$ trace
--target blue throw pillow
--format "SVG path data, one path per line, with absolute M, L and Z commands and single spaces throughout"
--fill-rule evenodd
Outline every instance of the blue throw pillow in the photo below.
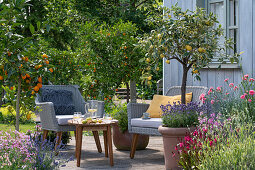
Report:
M 69 115 L 74 114 L 75 110 L 74 101 L 73 103 L 72 96 L 72 92 L 67 90 L 56 90 L 44 88 L 40 89 L 42 90 L 41 96 L 42 102 L 52 102 L 54 106 L 55 114 L 58 115 Z

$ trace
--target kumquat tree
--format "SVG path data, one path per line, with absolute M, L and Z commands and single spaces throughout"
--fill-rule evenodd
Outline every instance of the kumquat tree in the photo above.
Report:
M 5 4 L 1 4 L 0 16 L 1 24 L 1 30 L 0 35 L 1 45 L 0 76 L 1 86 L 6 91 L 5 100 L 6 105 L 12 106 L 16 111 L 16 121 L 15 126 L 16 130 L 19 130 L 19 126 L 20 112 L 22 108 L 24 114 L 31 114 L 25 111 L 31 111 L 34 107 L 34 99 L 35 95 L 39 90 L 42 86 L 43 81 L 45 81 L 44 75 L 53 72 L 53 65 L 50 65 L 48 55 L 43 53 L 39 47 L 38 43 L 40 39 L 40 33 L 44 31 L 39 22 L 37 24 L 37 29 L 30 23 L 30 36 L 25 36 L 22 34 L 24 31 L 24 24 L 26 20 L 24 7 L 27 5 L 25 0 L 21 1 L 10 1 L 10 3 Z
M 126 85 L 127 89 L 129 89 L 129 80 L 139 81 L 142 74 L 147 67 L 147 63 L 140 63 L 139 61 L 145 54 L 134 45 L 138 43 L 138 39 L 135 37 L 137 34 L 137 29 L 135 25 L 130 22 L 119 21 L 119 22 L 112 26 L 108 26 L 103 24 L 95 29 L 93 24 L 87 25 L 87 27 L 93 28 L 91 32 L 86 32 L 86 38 L 87 42 L 85 45 L 88 51 L 88 57 L 87 64 L 90 69 L 92 83 L 90 87 L 93 96 L 90 97 L 93 97 L 100 93 L 94 88 L 102 90 L 104 100 L 109 100 L 114 93 L 117 88 L 123 83 Z

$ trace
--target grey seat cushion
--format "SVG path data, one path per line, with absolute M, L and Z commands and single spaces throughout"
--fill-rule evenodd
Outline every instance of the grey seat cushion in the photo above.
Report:
M 56 118 L 57 120 L 59 125 L 68 125 L 68 120 L 73 119 L 73 115 L 60 115 L 56 116 Z
M 56 90 L 44 88 L 42 88 L 42 91 L 41 96 L 42 102 L 52 102 L 54 106 L 55 114 L 58 115 L 70 115 L 74 114 L 75 110 L 74 101 L 73 103 L 72 96 L 72 92 L 67 90 Z
M 162 126 L 162 119 L 160 118 L 143 119 L 141 119 L 143 118 L 135 118 L 131 119 L 131 126 L 139 127 L 148 128 L 158 128 L 161 124 Z

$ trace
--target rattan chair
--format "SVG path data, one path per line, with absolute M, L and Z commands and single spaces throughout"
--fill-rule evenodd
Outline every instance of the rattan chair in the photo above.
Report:
M 53 131 L 57 132 L 56 148 L 59 144 L 60 144 L 62 135 L 62 132 L 73 131 L 75 131 L 75 126 L 69 125 L 66 123 L 60 124 L 59 121 L 63 122 L 63 121 L 67 122 L 67 120 L 72 118 L 73 112 L 68 115 L 61 115 L 59 116 L 55 114 L 54 103 L 52 102 L 43 102 L 43 97 L 39 94 L 38 94 L 35 102 L 36 106 L 40 106 L 39 111 L 40 120 L 43 132 L 43 139 L 46 139 L 49 131 Z M 85 112 L 85 101 L 80 93 L 80 92 L 78 88 L 80 87 L 76 85 L 43 85 L 42 90 L 47 89 L 58 90 L 62 91 L 64 90 L 68 91 L 72 93 L 72 99 L 75 109 L 76 112 L 81 112 L 84 116 Z M 104 112 L 104 102 L 99 100 L 98 105 L 98 112 L 101 118 L 103 116 Z
M 132 126 L 131 124 L 131 120 L 135 118 L 141 118 L 144 112 L 146 112 L 149 107 L 149 104 L 137 103 L 130 103 L 127 105 L 128 121 L 128 129 L 130 133 L 133 133 L 132 145 L 131 147 L 130 158 L 134 158 L 134 153 L 135 155 L 137 141 L 139 134 L 148 135 L 154 135 L 158 136 L 162 135 L 158 132 L 158 128 L 162 122 L 161 118 L 158 119 L 161 119 L 157 122 L 151 122 L 157 124 L 157 127 L 152 128 L 150 127 Z M 207 91 L 207 87 L 197 86 L 187 86 L 186 93 L 192 92 L 192 101 L 195 102 L 199 102 L 199 96 L 203 93 L 205 94 Z M 181 87 L 179 86 L 174 86 L 170 88 L 165 95 L 168 96 L 180 95 L 181 93 Z M 148 120 L 143 120 L 146 121 Z

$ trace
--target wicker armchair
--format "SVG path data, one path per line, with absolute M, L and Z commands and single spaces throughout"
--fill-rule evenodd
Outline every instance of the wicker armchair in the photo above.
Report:
M 39 111 L 41 126 L 42 124 L 43 134 L 43 139 L 47 138 L 48 131 L 53 131 L 57 132 L 56 148 L 59 144 L 60 144 L 62 135 L 62 132 L 71 131 L 75 131 L 75 126 L 71 126 L 67 124 L 68 119 L 72 119 L 73 115 L 73 113 L 68 113 L 68 115 L 56 115 L 56 106 L 54 109 L 54 103 L 52 102 L 43 102 L 43 96 L 38 94 L 36 99 L 35 101 L 36 105 L 40 107 L 40 113 Z M 76 85 L 43 85 L 42 90 L 48 89 L 57 91 L 61 91 L 63 93 L 67 92 L 70 93 L 71 91 L 71 96 L 76 113 L 77 112 L 81 112 L 84 116 L 85 110 L 85 101 L 80 93 L 80 92 L 78 88 L 80 87 Z M 100 101 L 98 103 L 98 112 L 101 117 L 103 116 L 104 112 L 104 102 Z M 64 102 L 65 100 L 60 98 L 59 100 Z
M 130 103 L 127 105 L 128 121 L 128 129 L 130 133 L 133 133 L 132 145 L 131 147 L 130 158 L 134 158 L 134 156 L 136 148 L 137 141 L 139 134 L 150 135 L 155 135 L 159 136 L 162 135 L 158 132 L 158 128 L 162 123 L 162 122 L 161 118 L 156 118 L 149 120 L 153 122 L 150 122 L 156 125 L 152 128 L 153 127 L 132 126 L 131 120 L 137 118 L 141 118 L 144 112 L 146 112 L 149 107 L 149 104 L 135 103 Z M 187 86 L 186 93 L 192 92 L 192 101 L 195 102 L 199 102 L 199 97 L 202 93 L 206 93 L 207 91 L 207 87 L 197 86 Z M 180 95 L 181 93 L 181 87 L 179 86 L 174 86 L 169 89 L 165 95 L 168 96 Z M 140 120 L 140 121 L 142 125 L 142 121 L 148 121 L 148 120 Z

